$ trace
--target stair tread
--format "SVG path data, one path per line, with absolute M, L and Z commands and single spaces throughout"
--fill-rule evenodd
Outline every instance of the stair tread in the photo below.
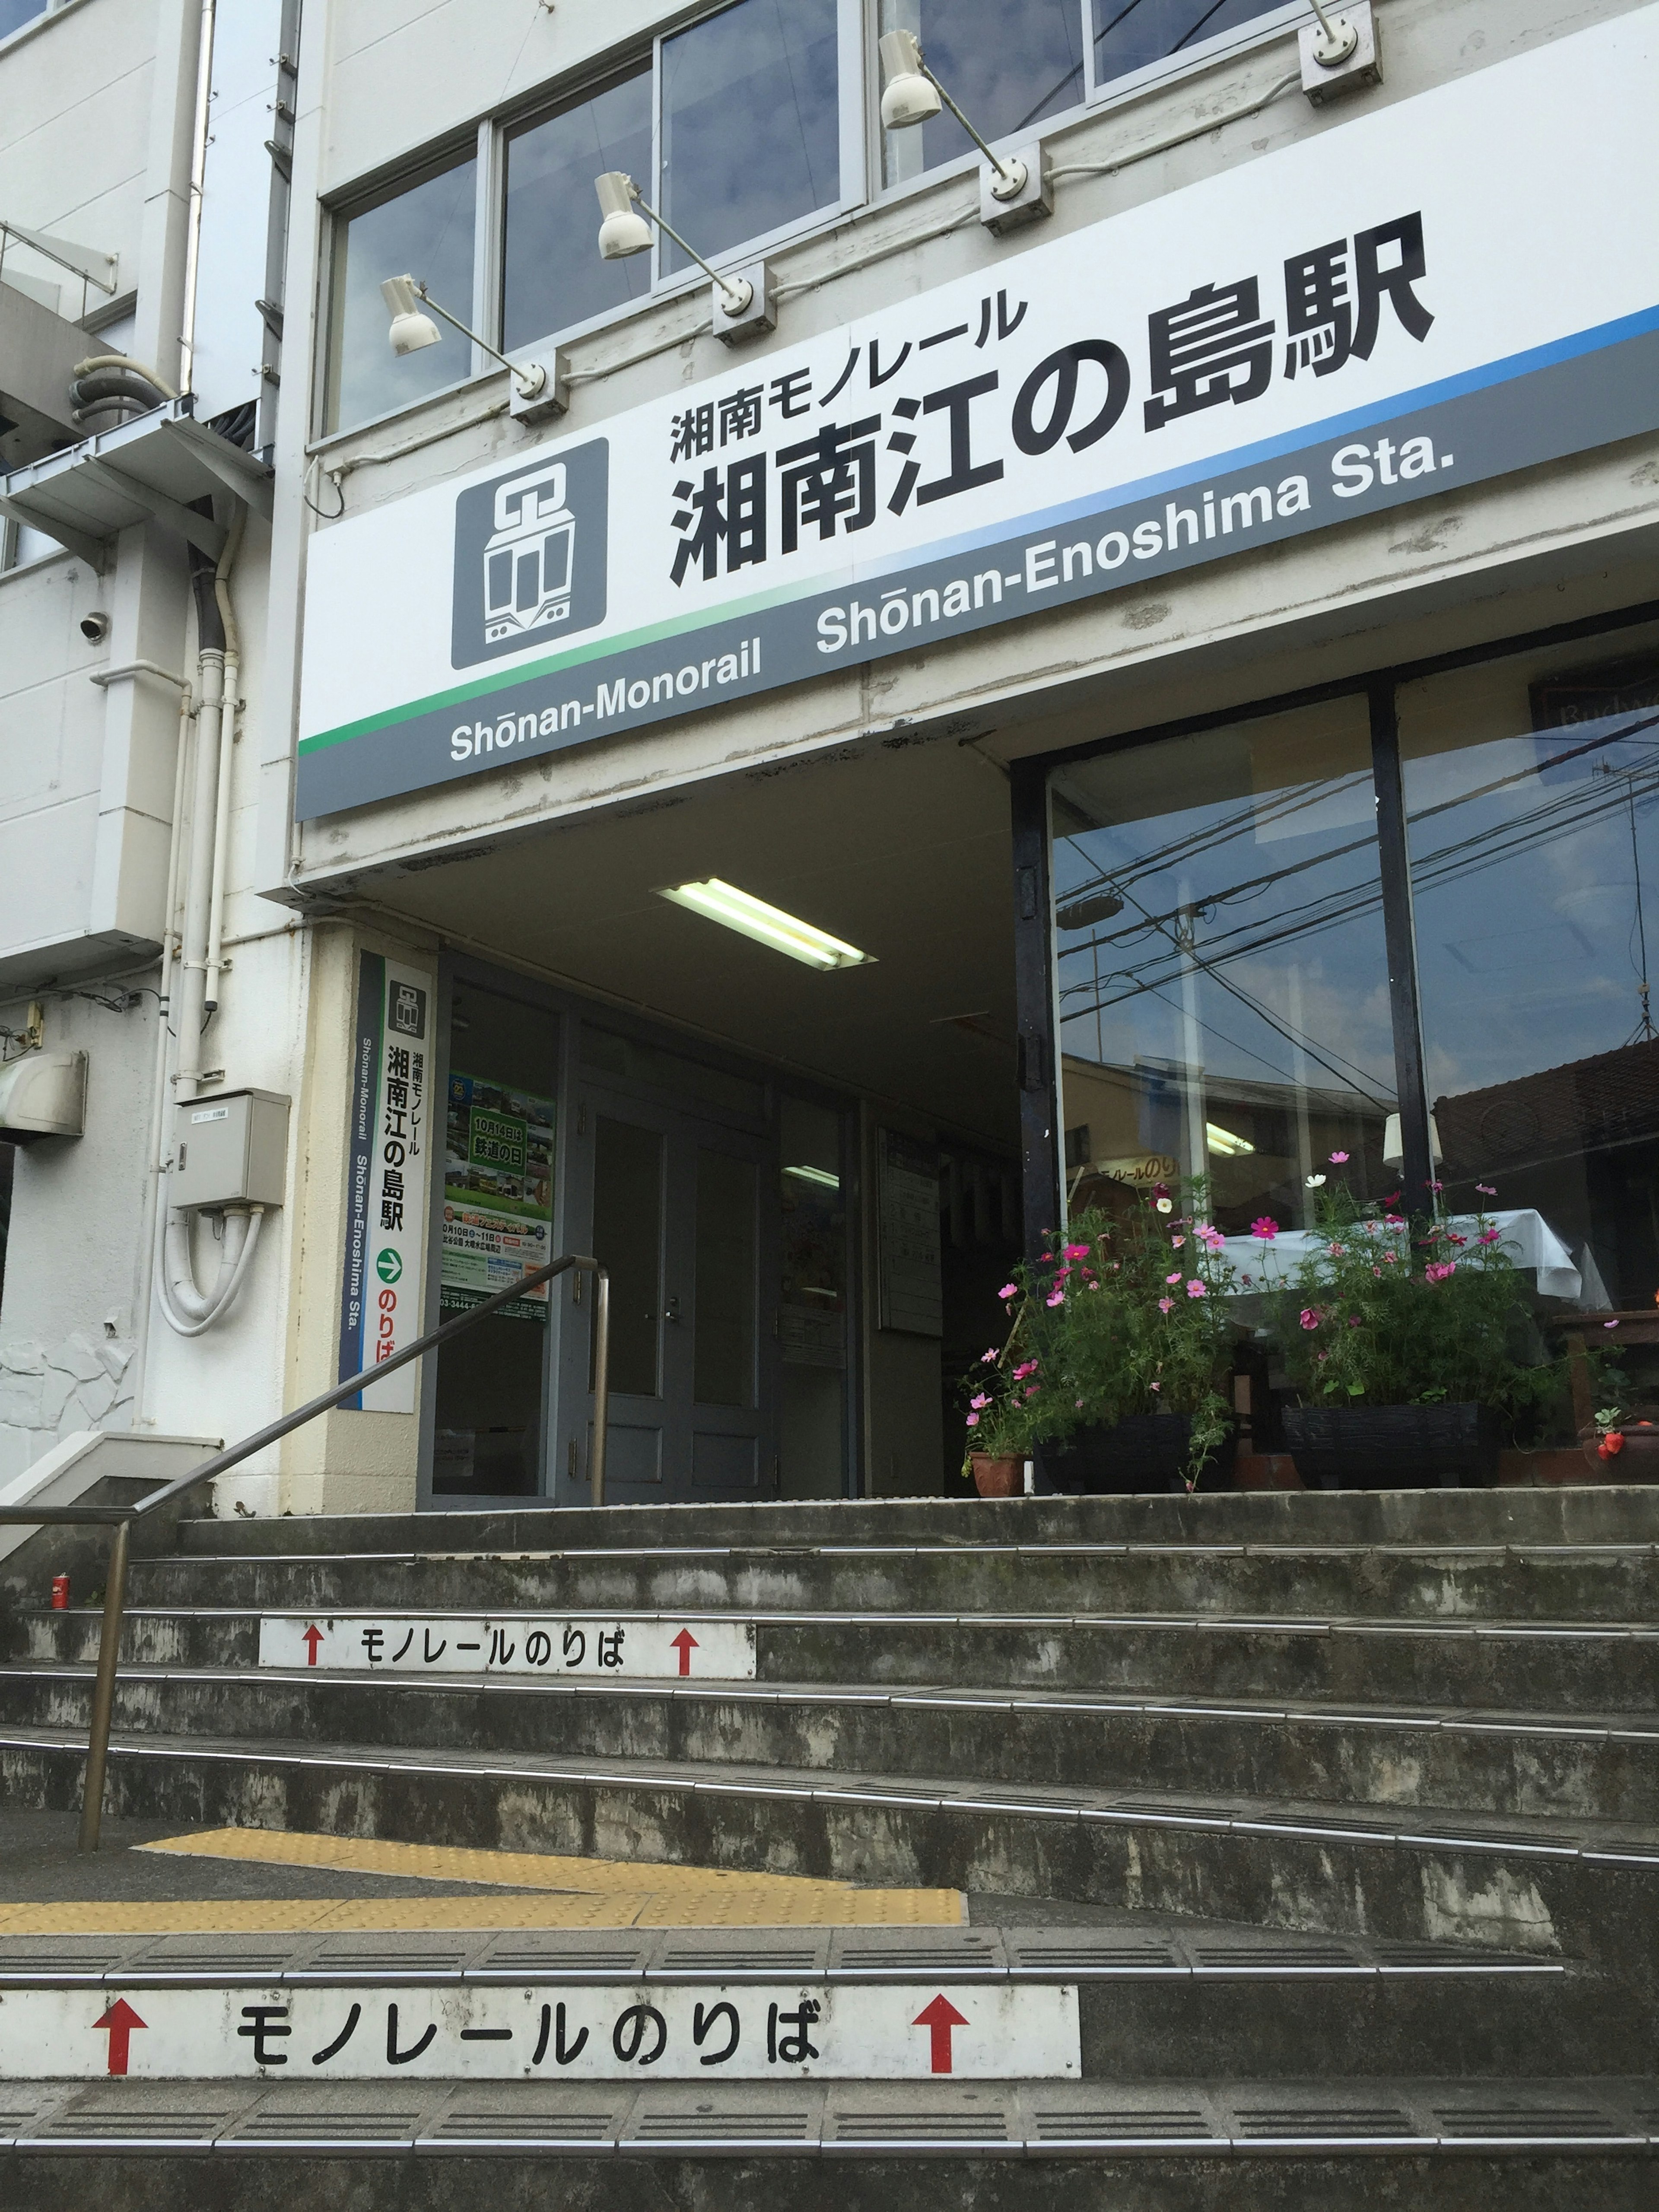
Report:
M 1659 1711 L 1648 1714 L 1526 1711 L 1382 1701 L 1366 1708 L 1342 1699 L 1213 1699 L 1177 1693 L 1158 1696 L 1066 1689 L 972 1687 L 952 1684 L 784 1681 L 657 1677 L 611 1680 L 592 1677 L 408 1674 L 375 1668 L 318 1669 L 261 1667 L 258 1680 L 321 1690 L 379 1683 L 441 1695 L 494 1694 L 780 1705 L 859 1705 L 1286 1723 L 1546 1735 L 1659 1745 Z M 253 1670 L 242 1667 L 133 1662 L 123 1663 L 119 1680 L 131 1683 L 246 1681 Z M 21 1659 L 0 1664 L 0 1684 L 11 1678 L 92 1681 L 93 1664 Z
M 1018 1816 L 1282 1834 L 1381 1846 L 1445 1848 L 1659 1866 L 1659 1826 L 1590 1819 L 1471 1812 L 1455 1808 L 1347 1805 L 1248 1796 L 994 1784 L 895 1774 L 864 1775 L 725 1760 L 694 1762 L 585 1755 L 570 1759 L 455 1747 L 422 1753 L 374 1744 L 333 1743 L 298 1748 L 291 1740 L 228 1740 L 147 1731 L 112 1735 L 110 1758 L 212 1761 L 366 1772 L 465 1775 L 540 1780 L 615 1789 L 666 1789 L 699 1795 L 904 1805 L 947 1812 L 987 1810 Z M 85 1736 L 79 1729 L 9 1726 L 0 1730 L 0 1750 L 60 1750 L 82 1759 Z

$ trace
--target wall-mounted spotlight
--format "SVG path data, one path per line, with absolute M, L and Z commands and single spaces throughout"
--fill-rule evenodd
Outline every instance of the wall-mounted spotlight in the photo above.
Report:
M 711 321 L 714 334 L 728 343 L 736 343 L 775 328 L 775 313 L 770 300 L 769 273 L 764 263 L 753 264 L 730 276 L 722 276 L 645 201 L 631 177 L 622 172 L 606 172 L 594 179 L 602 214 L 598 242 L 602 258 L 624 258 L 650 249 L 653 240 L 650 226 L 654 224 L 712 279 Z
M 562 361 L 556 350 L 551 371 L 540 362 L 514 363 L 431 297 L 424 283 L 407 274 L 384 279 L 380 287 L 391 319 L 388 335 L 393 354 L 401 358 L 441 342 L 442 333 L 423 307 L 442 319 L 508 370 L 512 380 L 511 414 L 515 419 L 532 422 L 565 411 L 568 403 Z
M 981 221 L 999 234 L 1052 212 L 1052 187 L 1046 176 L 1040 140 L 1006 157 L 996 155 L 927 64 L 916 36 L 908 30 L 894 30 L 880 37 L 878 47 L 884 84 L 880 112 L 884 128 L 896 130 L 921 125 L 947 106 L 986 159 L 981 173 Z

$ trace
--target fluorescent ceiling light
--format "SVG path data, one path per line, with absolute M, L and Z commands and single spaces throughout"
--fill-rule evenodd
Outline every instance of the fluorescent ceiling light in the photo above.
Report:
M 870 963 L 873 957 L 716 878 L 660 889 L 659 895 L 822 971 Z
M 1207 1149 L 1212 1153 L 1225 1158 L 1237 1158 L 1253 1153 L 1256 1148 L 1240 1136 L 1221 1127 L 1206 1121 L 1206 1129 Z
M 785 1166 L 781 1171 L 785 1174 L 811 1183 L 837 1190 L 840 1188 L 840 1177 L 835 1174 L 811 1165 L 795 1164 Z

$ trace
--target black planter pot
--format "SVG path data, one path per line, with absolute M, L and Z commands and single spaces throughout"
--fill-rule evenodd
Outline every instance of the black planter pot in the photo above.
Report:
M 1064 1442 L 1037 1447 L 1038 1468 L 1043 1487 L 1071 1494 L 1123 1495 L 1185 1492 L 1192 1425 L 1191 1417 L 1174 1414 L 1133 1417 L 1112 1427 L 1097 1426 L 1083 1429 Z M 1222 1445 L 1204 1462 L 1197 1483 L 1199 1489 L 1215 1490 L 1231 1487 L 1237 1435 L 1231 1430 Z
M 1325 1489 L 1395 1489 L 1490 1486 L 1496 1480 L 1502 1432 L 1497 1417 L 1485 1406 L 1468 1403 L 1366 1407 L 1287 1407 L 1283 1415 L 1286 1445 L 1305 1486 Z

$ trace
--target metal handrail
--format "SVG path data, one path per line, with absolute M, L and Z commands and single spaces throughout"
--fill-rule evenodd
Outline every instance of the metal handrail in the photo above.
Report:
M 367 1385 L 442 1345 L 510 1302 L 568 1272 L 592 1273 L 595 1279 L 593 1418 L 589 1460 L 591 1503 L 603 1505 L 608 1429 L 610 1284 L 609 1272 L 592 1256 L 572 1254 L 528 1273 L 455 1318 L 423 1334 L 403 1350 L 355 1375 L 216 1455 L 131 1506 L 21 1506 L 0 1508 L 0 1526 L 108 1526 L 112 1531 L 92 1702 L 78 1847 L 83 1852 L 99 1846 L 109 1735 L 112 1725 L 131 1525 L 341 1403 Z

